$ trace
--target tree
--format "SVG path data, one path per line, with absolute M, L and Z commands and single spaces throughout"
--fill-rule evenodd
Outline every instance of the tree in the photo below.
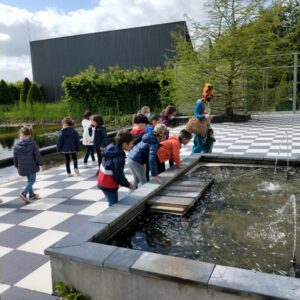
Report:
M 31 85 L 31 81 L 26 77 L 23 82 L 22 88 L 20 94 L 20 103 L 26 103 L 27 101 L 28 92 L 29 92 Z
M 0 83 L 0 104 L 4 105 L 8 105 L 13 103 L 13 99 L 8 87 L 8 86 L 4 80 L 1 80 Z
M 28 104 L 39 103 L 43 102 L 44 100 L 40 87 L 35 83 L 32 83 L 28 93 L 27 100 L 27 102 Z

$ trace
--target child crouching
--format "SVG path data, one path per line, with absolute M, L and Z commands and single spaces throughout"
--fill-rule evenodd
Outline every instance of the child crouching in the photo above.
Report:
M 118 202 L 118 191 L 119 185 L 126 187 L 130 189 L 136 188 L 126 179 L 124 172 L 125 162 L 126 156 L 124 150 L 128 151 L 132 148 L 134 139 L 133 135 L 128 131 L 122 130 L 117 133 L 116 140 L 116 144 L 111 144 L 107 146 L 104 150 L 102 154 L 102 162 L 100 166 L 98 177 L 98 187 L 102 190 L 108 201 L 110 206 Z
M 169 160 L 175 163 L 177 167 L 180 167 L 181 162 L 180 157 L 180 152 L 181 144 L 186 145 L 189 143 L 192 138 L 192 134 L 186 130 L 185 129 L 181 130 L 179 135 L 171 135 L 168 140 L 160 142 L 160 147 L 157 152 L 158 166 L 158 173 L 162 173 L 165 169 L 165 162 Z

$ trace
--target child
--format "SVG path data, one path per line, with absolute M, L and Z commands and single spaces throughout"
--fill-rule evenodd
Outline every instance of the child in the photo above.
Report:
M 30 203 L 30 200 L 35 200 L 39 199 L 39 195 L 33 192 L 33 185 L 36 180 L 36 174 L 40 169 L 40 165 L 43 170 L 43 162 L 40 154 L 38 145 L 32 138 L 32 128 L 26 127 L 22 127 L 20 130 L 20 140 L 16 144 L 14 148 L 13 154 L 14 164 L 17 169 L 20 176 L 27 176 L 27 183 L 23 191 L 20 196 L 21 200 L 22 200 L 26 203 Z M 29 198 L 27 198 L 27 194 L 29 194 Z
M 135 118 L 135 123 L 131 131 L 131 133 L 134 137 L 135 138 L 134 145 L 138 144 L 142 139 L 142 136 L 145 134 L 146 130 L 147 124 L 149 124 L 148 118 L 145 115 L 141 114 Z
M 71 118 L 67 117 L 62 120 L 62 123 L 63 127 L 58 137 L 57 144 L 57 151 L 64 154 L 67 173 L 67 177 L 71 177 L 72 176 L 70 166 L 71 157 L 72 157 L 74 165 L 74 172 L 79 176 L 80 174 L 78 168 L 77 156 L 76 152 L 80 151 L 79 150 L 79 145 L 80 141 L 78 132 L 73 128 L 74 124 L 74 122 Z
M 167 140 L 160 143 L 160 147 L 157 152 L 158 164 L 158 174 L 159 174 L 164 171 L 165 171 L 165 162 L 168 160 L 175 162 L 176 166 L 179 167 L 181 163 L 180 158 L 180 152 L 181 144 L 186 145 L 189 143 L 192 138 L 192 134 L 186 130 L 184 129 L 182 130 L 181 130 L 179 135 L 173 135 Z
M 133 127 L 136 123 L 136 117 L 139 115 L 143 115 L 147 117 L 147 119 L 149 119 L 151 115 L 150 108 L 147 106 L 142 107 L 135 115 L 134 113 L 132 121 Z
M 146 132 L 149 133 L 153 132 L 153 128 L 157 125 L 161 123 L 160 116 L 158 115 L 152 115 L 149 119 L 149 123 L 151 124 L 148 124 L 146 128 Z
M 165 126 L 169 127 L 174 119 L 177 112 L 175 107 L 171 105 L 169 105 L 161 114 L 161 123 L 167 125 Z
M 107 132 L 105 127 L 103 126 L 104 124 L 102 117 L 99 115 L 93 115 L 92 117 L 91 126 L 95 128 L 94 139 L 93 144 L 94 142 L 94 149 L 96 150 L 98 161 L 98 167 L 100 168 L 102 156 L 101 155 L 102 150 L 106 147 L 107 141 Z
M 116 145 L 111 144 L 106 147 L 103 152 L 103 157 L 98 176 L 98 187 L 102 190 L 108 201 L 110 206 L 118 202 L 118 191 L 119 185 L 126 187 L 130 189 L 134 189 L 133 185 L 129 183 L 124 174 L 125 161 L 126 157 L 124 150 L 128 151 L 132 148 L 134 139 L 133 135 L 128 131 L 124 130 L 120 130 L 117 134 L 116 139 Z
M 149 166 L 152 176 L 159 180 L 157 169 L 157 161 L 156 157 L 157 151 L 159 147 L 159 143 L 164 137 L 167 132 L 166 126 L 162 124 L 157 124 L 152 133 L 147 133 L 142 137 L 142 141 L 135 146 L 129 153 L 128 158 L 128 165 L 134 177 L 134 184 L 136 187 L 139 182 L 142 185 L 147 182 L 145 165 L 148 159 L 149 162 Z
M 84 118 L 82 121 L 83 133 L 82 144 L 83 144 L 85 148 L 84 165 L 85 169 L 87 166 L 87 164 L 89 156 L 91 156 L 92 161 L 95 162 L 94 151 L 93 143 L 94 137 L 94 133 L 95 131 L 93 127 L 90 131 L 89 129 L 91 128 L 91 122 L 90 117 L 91 119 L 92 114 L 90 111 L 86 111 L 84 114 Z

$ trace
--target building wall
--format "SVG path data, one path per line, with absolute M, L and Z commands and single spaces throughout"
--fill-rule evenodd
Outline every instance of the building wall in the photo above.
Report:
M 187 31 L 185 22 L 170 23 L 143 27 L 103 32 L 51 39 L 30 42 L 33 74 L 33 79 L 43 85 L 45 97 L 48 101 L 59 99 L 63 93 L 61 85 L 64 76 L 71 76 L 85 70 L 89 65 L 93 65 L 98 69 L 106 69 L 110 66 L 118 65 L 122 68 L 129 69 L 136 66 L 141 68 L 150 67 L 164 66 L 165 55 L 172 56 L 172 43 L 171 32 L 180 30 L 187 35 Z

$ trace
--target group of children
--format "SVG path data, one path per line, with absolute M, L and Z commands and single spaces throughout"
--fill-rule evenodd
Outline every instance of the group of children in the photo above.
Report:
M 151 115 L 149 107 L 144 107 L 133 117 L 133 126 L 131 131 L 125 130 L 120 130 L 115 137 L 115 144 L 111 144 L 107 145 L 107 133 L 102 119 L 100 115 L 94 115 L 89 111 L 85 112 L 83 122 L 82 120 L 83 134 L 82 142 L 85 148 L 84 167 L 87 167 L 89 157 L 91 157 L 92 163 L 95 163 L 94 151 L 97 153 L 98 163 L 99 169 L 97 173 L 97 180 L 99 189 L 101 189 L 106 197 L 110 206 L 118 202 L 118 191 L 119 185 L 133 190 L 146 183 L 149 179 L 149 172 L 156 180 L 160 181 L 159 174 L 165 170 L 165 162 L 169 161 L 171 166 L 175 163 L 177 167 L 181 167 L 180 154 L 181 145 L 187 145 L 192 137 L 191 133 L 183 129 L 179 135 L 169 136 L 169 131 L 168 127 L 172 121 L 176 113 L 176 109 L 172 106 L 168 106 L 160 115 Z M 14 162 L 21 176 L 27 176 L 28 180 L 27 184 L 20 196 L 21 199 L 27 203 L 34 199 L 38 199 L 38 195 L 34 193 L 32 187 L 35 181 L 37 172 L 43 164 L 37 144 L 32 140 L 32 129 L 23 126 L 20 132 L 20 140 L 16 145 L 14 149 Z M 70 162 L 72 157 L 74 165 L 74 171 L 76 175 L 80 175 L 78 168 L 77 153 L 79 150 L 80 140 L 78 132 L 74 128 L 74 121 L 70 118 L 64 118 L 62 121 L 62 128 L 59 134 L 57 142 L 57 151 L 64 154 L 67 174 L 67 176 L 72 176 Z M 125 151 L 128 152 L 127 162 L 130 170 L 134 178 L 133 182 L 129 182 L 126 178 L 124 172 L 126 157 Z

